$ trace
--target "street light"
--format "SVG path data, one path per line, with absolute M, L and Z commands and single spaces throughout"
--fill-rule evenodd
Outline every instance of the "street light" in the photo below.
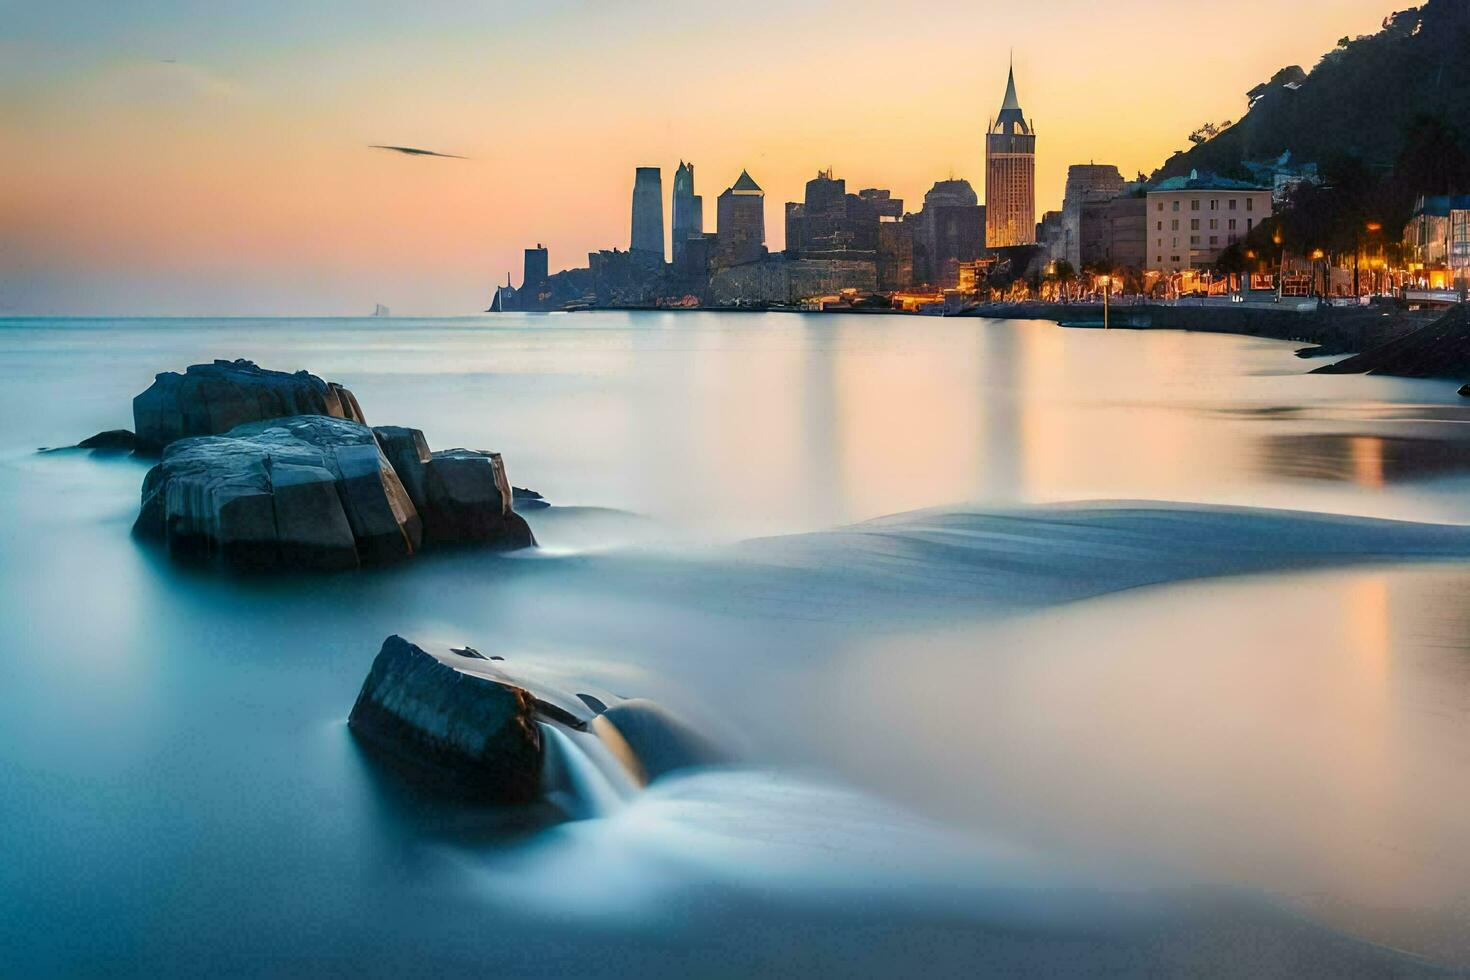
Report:
M 1104 324 L 1104 330 L 1109 329 L 1109 303 L 1111 279 L 1110 275 L 1105 275 L 1098 278 L 1099 284 L 1103 286 Z

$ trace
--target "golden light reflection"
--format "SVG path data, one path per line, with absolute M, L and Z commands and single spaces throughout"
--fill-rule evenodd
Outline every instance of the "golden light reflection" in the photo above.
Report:
M 1358 485 L 1380 490 L 1384 485 L 1384 444 L 1381 438 L 1374 436 L 1352 436 L 1349 441 L 1349 448 L 1353 479 Z

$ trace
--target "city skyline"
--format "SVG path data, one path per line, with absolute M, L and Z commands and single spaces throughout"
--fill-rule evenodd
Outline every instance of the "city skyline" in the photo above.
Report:
M 395 13 L 372 8 L 354 29 L 306 56 L 284 38 L 291 29 L 305 39 L 326 29 L 319 19 L 277 11 L 282 20 L 173 21 L 144 5 L 120 31 L 121 12 L 107 11 L 94 37 L 69 35 L 61 23 L 68 6 L 10 13 L 14 40 L 4 41 L 0 133 L 21 152 L 0 197 L 6 232 L 0 313 L 350 312 L 379 301 L 403 311 L 456 312 L 483 306 L 485 288 L 519 267 L 526 242 L 547 242 L 553 270 L 578 265 L 588 252 L 628 240 L 628 176 L 635 166 L 695 161 L 707 192 L 728 187 L 744 168 L 766 189 L 768 245 L 784 247 L 780 209 L 818 168 L 833 167 L 854 187 L 883 187 L 912 202 L 948 174 L 984 186 L 984 134 L 1013 44 L 1025 109 L 1045 135 L 1036 165 L 1036 214 L 1059 207 L 1068 165 L 1093 159 L 1116 163 L 1126 174 L 1158 166 L 1200 123 L 1240 117 L 1246 89 L 1286 63 L 1311 64 L 1342 35 L 1372 31 L 1392 5 L 1307 3 L 1270 19 L 1281 28 L 1222 53 L 1177 60 L 1219 83 L 1147 91 L 1148 113 L 1124 112 L 1122 99 L 1150 76 L 1111 59 L 1078 60 L 1095 38 L 1054 37 L 1017 12 L 997 12 L 980 44 L 950 58 L 943 39 L 915 74 L 916 50 L 866 29 L 879 10 L 768 11 L 760 28 L 706 13 L 686 15 L 675 29 L 718 51 L 747 51 L 750 62 L 739 72 L 690 58 L 660 68 L 658 88 L 637 101 L 615 69 L 643 48 L 617 53 L 598 48 L 660 12 L 638 5 L 613 15 L 561 9 L 487 17 L 466 5 L 446 4 L 434 26 L 410 31 Z M 1111 41 L 1148 47 L 1170 32 L 1168 4 L 1139 2 L 1125 25 L 1098 28 Z M 811 113 L 812 74 L 841 65 L 863 69 L 821 98 L 826 111 Z M 423 159 L 365 149 L 371 142 L 423 147 L 471 159 Z M 799 38 L 820 26 L 842 41 L 837 54 L 812 53 Z M 941 5 L 931 17 L 960 17 L 960 8 Z M 524 42 L 525 53 L 501 58 L 513 42 Z

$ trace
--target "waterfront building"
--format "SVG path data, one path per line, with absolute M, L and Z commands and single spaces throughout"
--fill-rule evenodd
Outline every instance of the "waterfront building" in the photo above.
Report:
M 1036 137 L 1033 124 L 1025 118 L 1019 103 L 1012 68 L 999 115 L 989 124 L 986 142 L 986 219 L 984 245 L 991 249 L 1033 244 L 1035 240 L 1035 155 Z
M 533 248 L 524 249 L 523 280 L 521 295 L 523 302 L 538 303 L 548 296 L 549 288 L 549 256 L 548 249 L 539 243 Z
M 1409 221 L 1404 230 L 1405 256 L 1412 276 L 1431 288 L 1447 289 L 1470 280 L 1470 195 L 1420 197 L 1416 202 Z
M 853 194 L 847 192 L 844 180 L 835 178 L 831 169 L 818 173 L 806 186 L 803 202 L 788 202 L 785 209 L 786 252 L 799 257 L 843 256 L 855 252 L 873 253 L 878 248 L 879 220 L 885 217 L 902 217 L 904 204 L 886 189 L 868 188 Z
M 795 305 L 812 298 L 848 292 L 858 295 L 870 295 L 877 291 L 876 266 L 872 259 L 845 258 L 807 259 L 793 257 L 785 253 L 776 253 L 758 261 L 723 268 L 712 274 L 710 287 L 715 305 L 739 306 Z
M 983 249 L 987 209 L 978 203 L 978 197 L 967 180 L 952 178 L 936 182 L 925 196 L 923 208 L 917 217 L 914 239 L 914 277 L 917 282 L 953 287 L 958 281 L 959 263 L 975 261 Z
M 918 223 L 914 219 L 884 215 L 880 217 L 878 229 L 878 245 L 876 251 L 876 281 L 878 291 L 886 293 L 906 289 L 914 284 L 914 231 Z
M 1171 178 L 1150 186 L 1146 200 L 1146 225 L 1149 245 L 1147 271 L 1165 274 L 1212 267 L 1224 249 L 1241 240 L 1260 222 L 1273 214 L 1272 189 L 1210 173 L 1191 172 L 1189 176 Z
M 1125 192 L 1102 205 L 1099 219 L 1104 250 L 1092 263 L 1106 266 L 1111 270 L 1145 270 L 1147 263 L 1148 228 L 1147 200 L 1142 184 L 1125 185 Z M 1087 210 L 1099 206 L 1089 205 L 1084 207 L 1084 231 L 1089 231 Z
M 688 240 L 703 235 L 703 216 L 702 197 L 694 193 L 694 169 L 692 164 L 681 161 L 673 179 L 672 202 L 672 261 L 675 266 L 683 266 L 683 256 Z
M 1107 249 L 1106 204 L 1121 193 L 1124 181 L 1116 165 L 1074 164 L 1069 167 L 1062 210 L 1062 225 L 1064 244 L 1063 257 L 1079 272 L 1087 264 L 1098 261 Z M 1084 228 L 1084 209 L 1091 204 L 1090 227 Z M 1084 245 L 1084 233 L 1089 240 Z
M 1061 210 L 1045 212 L 1036 228 L 1036 240 L 1046 257 L 1047 272 L 1054 271 L 1056 263 L 1066 259 L 1065 238 Z
M 761 260 L 765 253 L 764 212 L 764 192 L 744 169 L 736 182 L 719 196 L 717 203 L 717 241 L 712 263 L 717 266 L 732 266 Z
M 664 231 L 662 197 L 661 170 L 657 167 L 640 167 L 636 170 L 632 201 L 632 222 L 630 251 L 644 257 L 656 256 L 659 265 L 664 261 Z

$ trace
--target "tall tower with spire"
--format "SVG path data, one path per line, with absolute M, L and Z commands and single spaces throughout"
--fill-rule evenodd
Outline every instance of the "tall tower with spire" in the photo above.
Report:
M 1012 65 L 1000 113 L 989 124 L 986 140 L 986 248 L 998 248 L 1035 243 L 1035 149 L 1036 137 L 1033 125 L 1025 117 L 1018 101 Z
M 673 179 L 672 206 L 672 261 L 676 266 L 680 265 L 689 238 L 701 236 L 703 230 L 703 217 L 702 198 L 694 193 L 694 169 L 692 164 L 681 161 Z

